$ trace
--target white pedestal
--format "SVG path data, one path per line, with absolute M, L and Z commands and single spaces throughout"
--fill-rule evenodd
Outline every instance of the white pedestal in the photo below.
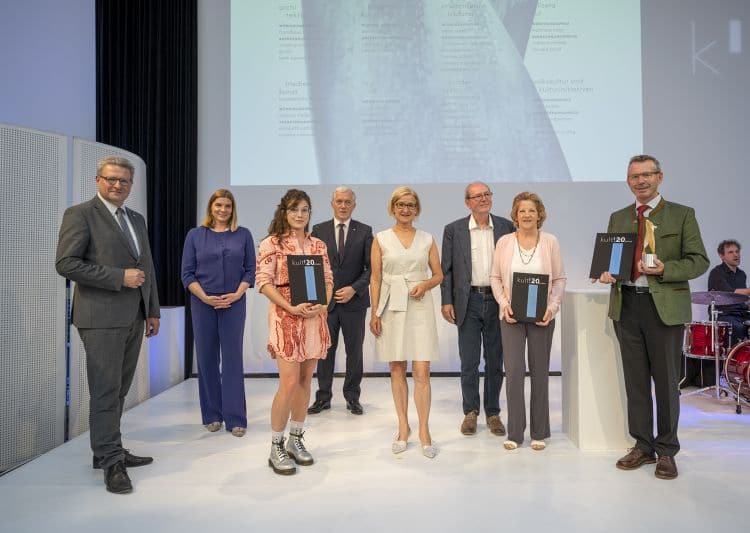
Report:
M 633 441 L 627 430 L 626 398 L 619 347 L 611 321 L 607 316 L 609 292 L 601 289 L 565 291 L 562 318 L 562 429 L 581 450 L 623 450 L 632 446 Z

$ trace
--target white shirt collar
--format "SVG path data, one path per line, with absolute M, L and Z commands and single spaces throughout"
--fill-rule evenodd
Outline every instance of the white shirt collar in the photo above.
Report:
M 655 208 L 659 203 L 662 199 L 661 194 L 656 194 L 658 195 L 645 204 L 646 205 L 648 205 L 649 209 L 650 210 Z M 636 210 L 640 205 L 645 205 L 643 204 L 639 203 L 641 202 L 636 201 Z
M 476 222 L 472 213 L 469 218 L 469 230 L 478 229 L 476 228 L 482 229 L 477 222 Z M 490 214 L 488 221 L 488 228 L 490 229 L 494 229 L 492 217 Z
M 334 217 L 334 226 L 336 229 L 341 222 L 345 225 L 345 226 L 347 230 L 349 226 L 351 221 L 351 218 L 350 218 L 346 220 L 339 220 L 338 218 Z
M 98 191 L 97 194 L 99 198 L 104 204 L 113 216 L 116 216 L 116 211 L 119 207 L 104 198 L 102 196 Z M 124 212 L 125 215 L 127 215 L 127 212 L 124 206 L 122 208 Z

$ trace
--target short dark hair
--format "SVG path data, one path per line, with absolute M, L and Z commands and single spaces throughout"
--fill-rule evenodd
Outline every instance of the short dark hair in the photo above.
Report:
M 727 246 L 736 246 L 738 250 L 741 250 L 741 246 L 739 242 L 733 239 L 728 239 L 720 242 L 717 248 L 718 253 L 723 256 Z

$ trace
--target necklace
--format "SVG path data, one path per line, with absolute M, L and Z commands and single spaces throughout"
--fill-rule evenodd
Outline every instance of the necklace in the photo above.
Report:
M 516 236 L 517 246 L 518 250 L 520 259 L 523 265 L 528 265 L 532 260 L 534 256 L 538 246 L 539 240 L 539 233 L 537 233 L 536 241 L 534 247 L 530 253 L 524 252 L 520 246 L 520 242 L 518 238 L 518 234 L 516 232 Z

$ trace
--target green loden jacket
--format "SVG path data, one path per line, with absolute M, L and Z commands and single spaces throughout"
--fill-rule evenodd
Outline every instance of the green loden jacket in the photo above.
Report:
M 690 290 L 688 280 L 696 278 L 705 273 L 710 264 L 702 239 L 694 210 L 689 207 L 666 201 L 662 198 L 658 205 L 652 210 L 648 217 L 656 227 L 654 234 L 657 259 L 664 263 L 664 273 L 660 276 L 647 276 L 652 297 L 661 321 L 667 325 L 678 325 L 690 322 L 692 317 Z M 609 220 L 607 232 L 629 232 L 633 233 L 637 231 L 637 220 L 635 204 L 612 213 Z M 612 285 L 610 296 L 609 317 L 617 322 L 620 318 L 622 303 L 621 281 Z

